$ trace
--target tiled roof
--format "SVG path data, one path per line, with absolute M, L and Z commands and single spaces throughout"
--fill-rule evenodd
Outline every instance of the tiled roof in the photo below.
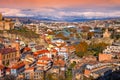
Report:
M 56 49 L 52 49 L 51 52 L 58 52 Z
M 25 51 L 29 51 L 32 50 L 28 47 L 25 47 L 24 50 Z
M 25 70 L 34 70 L 34 67 L 30 67 Z
M 14 48 L 3 48 L 5 49 L 0 49 L 0 53 L 5 54 L 12 53 L 10 52 L 14 52 L 18 51 Z
M 104 73 L 110 70 L 112 70 L 112 68 L 110 67 L 107 67 L 100 69 L 93 72 L 93 73 L 98 74 Z
M 5 67 L 2 65 L 0 65 L 0 69 L 3 69 Z
M 26 65 L 25 64 L 24 62 L 20 62 L 18 63 L 13 65 L 12 68 L 13 69 L 17 69 Z
M 38 59 L 39 60 L 44 60 L 48 61 L 52 59 L 47 57 L 48 56 L 44 56 Z
M 49 63 L 45 62 L 37 62 L 37 64 L 47 65 Z
M 34 52 L 34 55 L 44 54 L 45 53 L 49 53 L 49 51 L 47 50 L 40 50 L 36 52 Z
M 39 45 L 34 47 L 36 48 L 35 49 L 39 50 L 45 47 L 43 46 L 45 45 Z
M 62 60 L 56 60 L 58 61 L 54 61 L 54 65 L 65 66 L 65 62 Z

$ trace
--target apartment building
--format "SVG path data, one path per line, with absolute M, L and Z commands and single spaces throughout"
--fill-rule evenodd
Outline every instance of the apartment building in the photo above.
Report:
M 17 62 L 18 61 L 20 56 L 19 57 L 19 52 L 14 48 L 3 48 L 5 49 L 0 49 L 0 64 L 2 64 L 6 66 L 11 66 L 11 64 Z

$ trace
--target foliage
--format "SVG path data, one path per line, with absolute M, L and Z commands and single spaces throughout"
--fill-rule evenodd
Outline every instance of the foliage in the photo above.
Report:
M 82 57 L 84 56 L 87 51 L 88 47 L 88 44 L 85 42 L 80 42 L 78 45 L 74 45 L 75 49 L 76 49 L 75 52 L 77 56 Z
M 77 62 L 74 62 L 70 64 L 70 67 L 71 69 L 75 67 L 76 63 Z
M 105 42 L 97 43 L 92 43 L 89 45 L 85 42 L 81 42 L 77 45 L 74 45 L 75 49 L 76 49 L 75 54 L 80 57 L 82 57 L 86 55 L 95 55 L 96 56 L 104 50 L 108 44 L 104 43 Z
M 4 78 L 4 80 L 16 80 L 16 77 L 13 75 L 6 75 Z
M 38 38 L 39 36 L 39 35 L 32 31 L 27 29 L 28 28 L 24 28 L 17 30 L 13 29 L 8 31 L 9 33 L 14 34 L 20 35 L 28 38 Z
M 59 33 L 55 35 L 55 37 L 60 38 L 64 40 L 69 40 L 69 38 L 64 36 L 63 33 Z
M 107 47 L 105 46 L 109 45 L 103 42 L 99 43 L 94 43 L 89 45 L 89 51 L 95 52 L 94 56 L 95 55 L 96 57 L 99 53 L 103 53 L 101 52 Z
M 88 35 L 88 39 L 90 39 L 94 36 L 94 32 L 88 32 L 87 37 Z
M 3 34 L 3 30 L 0 30 L 0 34 Z
M 68 69 L 66 72 L 66 79 L 64 80 L 72 80 L 72 69 Z

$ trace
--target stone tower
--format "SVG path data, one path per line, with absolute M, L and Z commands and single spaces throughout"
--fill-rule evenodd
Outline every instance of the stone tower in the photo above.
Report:
M 110 38 L 111 33 L 108 31 L 108 30 L 107 28 L 103 34 L 103 38 Z

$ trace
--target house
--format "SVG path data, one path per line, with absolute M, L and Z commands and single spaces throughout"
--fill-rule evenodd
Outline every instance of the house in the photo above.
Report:
M 90 77 L 91 76 L 96 79 L 97 78 L 101 76 L 103 76 L 101 77 L 108 76 L 111 72 L 112 74 L 113 69 L 112 66 L 109 66 L 113 63 L 98 63 L 94 64 L 87 64 L 85 70 L 84 69 L 84 74 L 86 77 Z
M 112 46 L 107 46 L 107 47 L 104 51 L 103 49 L 103 53 L 109 54 L 114 53 L 119 53 L 120 51 L 120 46 L 118 45 L 110 45 Z
M 55 74 L 64 73 L 66 69 L 65 65 L 65 61 L 59 58 L 60 59 L 54 60 L 53 65 L 51 71 L 51 73 L 57 73 Z
M 43 45 L 37 45 L 32 48 L 32 52 L 34 52 L 45 49 L 45 46 Z
M 46 56 L 41 56 L 43 57 L 38 58 L 38 60 L 36 64 L 38 68 L 36 69 L 40 70 L 44 70 L 45 71 L 51 68 L 52 66 L 52 59 Z
M 43 78 L 44 72 L 41 70 L 37 70 L 33 67 L 28 67 L 30 68 L 25 69 L 24 74 L 24 79 L 31 80 L 42 80 Z
M 18 62 L 17 63 L 12 65 L 11 70 L 11 74 L 16 75 L 14 76 L 18 76 L 18 74 L 22 73 L 25 69 L 25 63 L 22 61 Z
M 11 64 L 17 62 L 19 59 L 20 58 L 19 53 L 15 48 L 10 48 L 12 47 L 8 48 L 0 49 L 0 64 L 2 64 L 6 66 L 11 66 Z
M 112 54 L 102 54 L 100 53 L 98 57 L 99 57 L 99 61 L 110 61 L 112 58 Z
M 97 58 L 95 56 L 89 55 L 88 56 L 84 56 L 83 59 L 83 60 L 88 61 L 97 61 Z
M 95 79 L 99 77 L 103 77 L 107 76 L 112 73 L 112 67 L 103 66 L 105 67 L 101 67 L 96 69 L 91 70 L 87 69 L 85 69 L 84 74 L 85 76 L 90 77 L 91 76 Z
M 47 56 L 48 58 L 52 58 L 52 53 L 46 49 L 42 50 L 40 50 L 33 53 L 34 56 L 37 57 Z
M 36 64 L 35 65 L 36 60 L 35 60 L 33 55 L 27 54 L 23 60 L 25 64 L 25 68 L 28 68 L 30 66 L 35 66 Z

